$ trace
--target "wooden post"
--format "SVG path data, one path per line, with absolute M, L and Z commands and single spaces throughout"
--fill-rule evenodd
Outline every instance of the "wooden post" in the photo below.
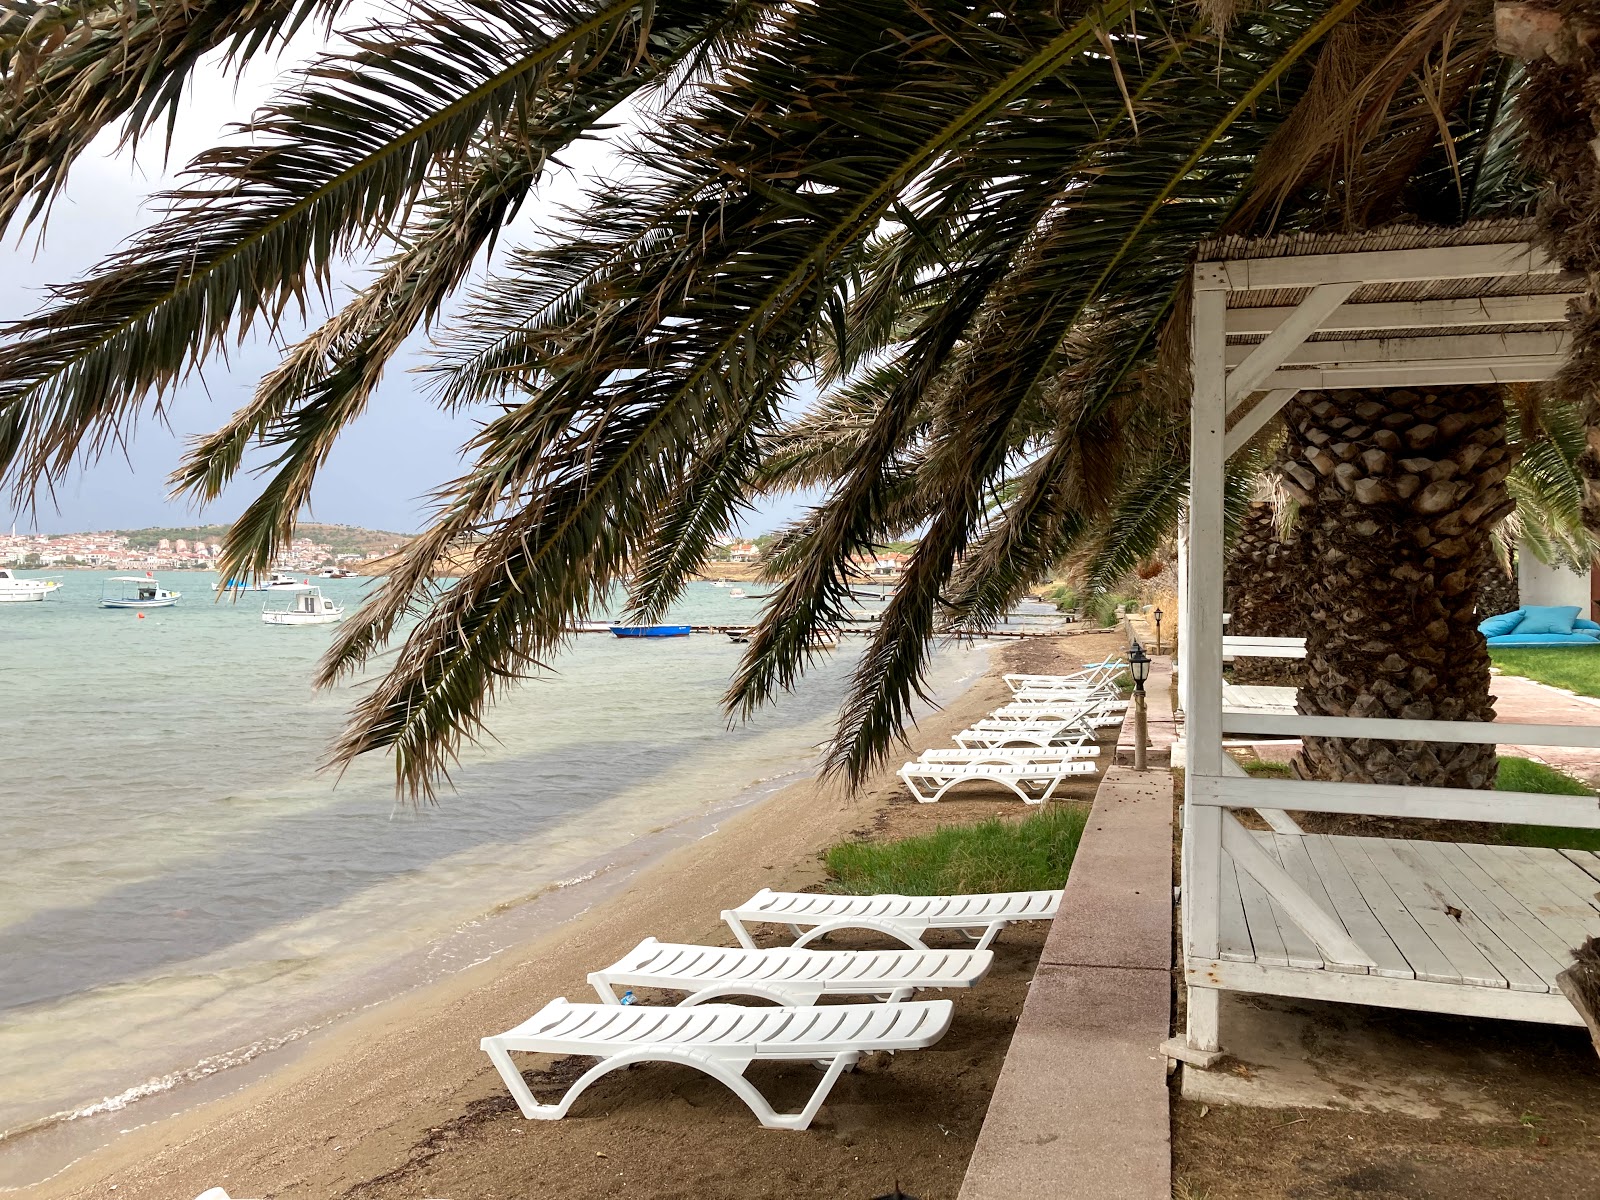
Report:
M 1227 389 L 1225 357 L 1226 275 L 1219 266 L 1200 264 L 1195 270 L 1191 342 L 1192 377 L 1186 602 L 1181 613 L 1180 653 L 1185 696 L 1186 762 L 1182 882 L 1185 958 L 1217 958 L 1222 844 L 1220 810 L 1193 803 L 1196 779 L 1223 775 L 1221 713 L 1224 560 L 1223 491 Z M 1211 1053 L 1220 1049 L 1217 1024 L 1218 998 L 1214 990 L 1190 987 L 1188 998 L 1188 1044 L 1194 1050 Z

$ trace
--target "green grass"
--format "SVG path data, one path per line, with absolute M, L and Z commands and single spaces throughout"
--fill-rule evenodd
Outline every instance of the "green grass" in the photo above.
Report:
M 1594 796 L 1595 792 L 1581 781 L 1551 767 L 1517 756 L 1501 756 L 1496 781 L 1496 790 L 1562 795 Z M 1600 830 L 1520 825 L 1510 825 L 1502 828 L 1502 839 L 1506 844 L 1526 846 L 1600 851 Z
M 1088 815 L 1086 807 L 1052 805 L 1015 823 L 993 818 L 969 825 L 939 827 L 932 833 L 885 843 L 846 843 L 834 846 L 825 855 L 834 890 L 854 894 L 897 893 L 905 896 L 1054 889 L 1063 886 L 1080 841 Z
M 1243 763 L 1244 768 L 1250 776 L 1258 778 L 1294 778 L 1289 763 L 1257 759 Z
M 1600 647 L 1574 646 L 1570 647 L 1490 649 L 1493 664 L 1508 674 L 1518 675 L 1583 695 L 1600 698 Z

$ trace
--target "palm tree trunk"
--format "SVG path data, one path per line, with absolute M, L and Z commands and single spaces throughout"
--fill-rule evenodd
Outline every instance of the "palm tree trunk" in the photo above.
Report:
M 1230 634 L 1272 637 L 1299 637 L 1305 633 L 1304 607 L 1300 597 L 1300 545 L 1297 531 L 1281 537 L 1275 506 L 1269 501 L 1252 501 L 1242 521 L 1240 531 L 1227 563 L 1224 580 L 1225 603 L 1231 615 L 1228 628 Z M 1295 660 L 1260 658 L 1236 658 L 1233 664 L 1234 682 L 1275 685 L 1298 685 L 1303 673 Z
M 1306 554 L 1305 589 L 1306 678 L 1299 692 L 1299 709 L 1310 715 L 1492 721 L 1488 650 L 1476 627 L 1478 590 L 1491 530 L 1513 507 L 1503 482 L 1511 466 L 1502 398 L 1494 388 L 1455 387 L 1428 392 L 1347 390 L 1303 393 L 1288 406 L 1285 486 L 1301 505 L 1300 532 Z M 1471 788 L 1492 788 L 1496 762 L 1494 746 L 1307 737 L 1295 768 L 1301 778 Z

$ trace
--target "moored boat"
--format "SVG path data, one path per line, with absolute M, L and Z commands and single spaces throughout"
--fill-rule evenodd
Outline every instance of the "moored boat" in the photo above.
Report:
M 0 568 L 0 603 L 25 602 L 37 602 L 45 600 L 48 596 L 61 587 L 60 581 L 51 579 L 37 578 L 18 578 L 10 568 Z
M 262 612 L 262 622 L 271 625 L 316 625 L 337 623 L 342 617 L 345 609 L 320 593 L 320 589 L 314 586 L 301 585 L 298 594 L 287 607 L 275 608 L 264 606 Z
M 611 633 L 620 638 L 654 638 L 687 636 L 693 631 L 690 625 L 659 625 L 629 626 L 613 624 L 608 627 Z
M 152 609 L 174 606 L 181 597 L 181 593 L 168 590 L 160 585 L 153 575 L 112 577 L 104 582 L 99 603 L 100 607 L 112 609 Z

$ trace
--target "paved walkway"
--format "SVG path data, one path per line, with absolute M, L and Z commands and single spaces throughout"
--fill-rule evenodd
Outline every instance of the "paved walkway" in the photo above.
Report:
M 1165 1057 L 1157 1047 L 1169 1034 L 1171 1006 L 1172 870 L 1172 778 L 1170 772 L 1113 766 L 1101 782 L 1060 909 L 1043 952 L 960 1193 L 960 1200 L 1019 1200 L 1038 1196 L 1078 1200 L 1171 1200 L 1169 1108 Z M 1170 731 L 1170 666 L 1158 662 L 1149 681 L 1152 735 L 1159 717 Z

